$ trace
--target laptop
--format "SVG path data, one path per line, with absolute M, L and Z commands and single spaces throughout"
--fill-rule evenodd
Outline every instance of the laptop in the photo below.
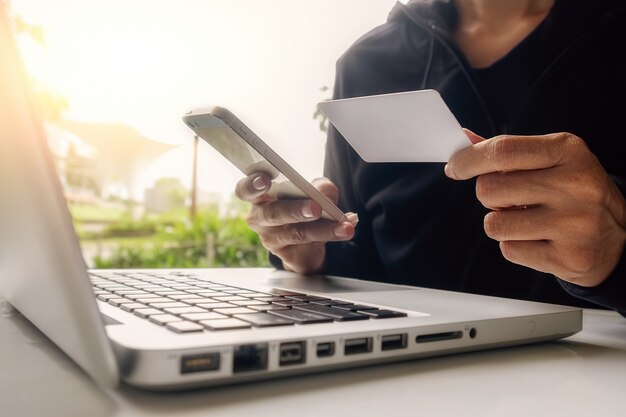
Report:
M 304 276 L 266 268 L 198 269 L 88 270 L 82 255 L 33 97 L 28 91 L 26 77 L 9 24 L 5 2 L 0 2 L 0 124 L 2 131 L 0 144 L 0 293 L 100 385 L 111 387 L 119 383 L 155 390 L 172 390 L 195 386 L 213 386 L 433 356 L 566 338 L 582 329 L 582 311 L 577 308 L 372 282 L 331 276 Z

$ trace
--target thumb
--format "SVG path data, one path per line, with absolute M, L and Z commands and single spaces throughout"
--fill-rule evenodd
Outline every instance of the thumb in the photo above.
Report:
M 463 130 L 466 134 L 472 143 L 472 144 L 476 144 L 485 140 L 486 139 L 466 128 L 463 128 Z

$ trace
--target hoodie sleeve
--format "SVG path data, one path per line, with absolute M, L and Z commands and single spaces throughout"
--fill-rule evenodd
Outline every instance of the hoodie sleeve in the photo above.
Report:
M 624 250 L 621 258 L 617 266 L 605 281 L 595 287 L 582 287 L 559 279 L 559 282 L 565 290 L 574 296 L 617 311 L 626 318 L 626 250 Z M 613 176 L 615 182 L 623 193 L 626 197 L 626 181 L 621 178 Z

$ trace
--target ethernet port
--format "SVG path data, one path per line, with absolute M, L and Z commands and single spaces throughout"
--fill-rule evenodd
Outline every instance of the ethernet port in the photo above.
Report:
M 268 345 L 266 344 L 255 344 L 236 346 L 233 352 L 233 373 L 235 373 L 262 370 L 267 369 L 268 363 Z

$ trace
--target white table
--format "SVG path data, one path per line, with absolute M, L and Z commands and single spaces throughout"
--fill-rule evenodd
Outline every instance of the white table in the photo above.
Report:
M 584 331 L 562 341 L 406 362 L 235 386 L 174 393 L 143 392 L 126 386 L 110 391 L 101 390 L 55 346 L 20 314 L 0 316 L 0 417 L 75 416 L 95 417 L 106 416 L 235 416 L 239 417 L 368 416 L 551 416 L 626 416 L 626 319 L 613 312 L 586 309 L 584 316 Z

